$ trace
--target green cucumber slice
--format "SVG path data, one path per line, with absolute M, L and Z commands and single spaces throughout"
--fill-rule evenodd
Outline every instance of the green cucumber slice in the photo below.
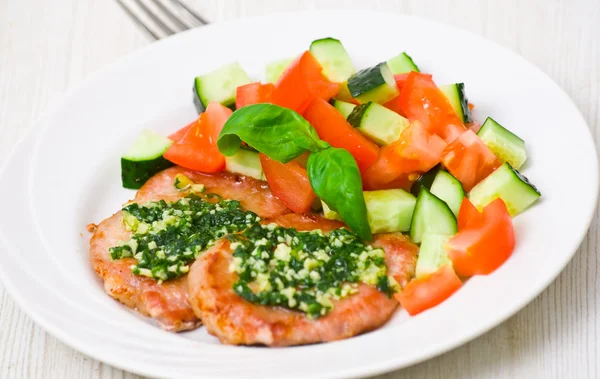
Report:
M 337 109 L 346 119 L 356 106 L 356 105 L 351 103 L 340 100 L 333 100 L 333 104 L 336 109 Z
M 503 162 L 508 162 L 514 168 L 518 170 L 525 162 L 527 158 L 525 143 L 522 139 L 502 126 L 492 118 L 488 117 L 477 134 L 480 138 L 497 157 Z
M 362 70 L 350 77 L 347 82 L 349 91 L 351 96 L 361 103 L 366 103 L 370 101 L 382 104 L 387 102 L 397 96 L 399 93 L 394 77 L 387 63 L 383 62 L 373 67 Z
M 367 217 L 372 233 L 404 232 L 409 231 L 416 202 L 416 198 L 411 194 L 401 189 L 391 189 L 387 190 L 367 191 L 363 192 L 367 209 Z M 329 208 L 326 203 L 322 202 L 323 212 L 325 218 L 336 220 L 341 220 L 340 216 L 334 211 Z
M 468 99 L 465 94 L 464 83 L 457 83 L 439 87 L 449 101 L 452 107 L 459 118 L 464 124 L 469 123 L 473 121 L 471 111 L 468 105 Z
M 412 59 L 406 52 L 402 52 L 402 53 L 388 60 L 387 63 L 393 75 L 408 73 L 412 71 L 420 72 L 419 68 L 415 65 Z
M 421 243 L 423 235 L 427 233 L 445 234 L 452 235 L 457 232 L 457 222 L 456 218 L 446 203 L 430 192 L 427 188 L 422 187 L 418 196 L 412 220 L 410 232 L 411 239 L 416 243 Z
M 268 82 L 276 83 L 279 79 L 288 66 L 293 62 L 294 58 L 287 58 L 279 60 L 267 64 L 265 68 L 265 73 L 267 83 Z
M 340 88 L 340 90 L 338 94 L 333 97 L 337 100 L 340 100 L 346 102 L 350 102 L 354 99 L 353 98 L 348 88 L 348 83 L 344 82 Z
M 431 169 L 427 172 L 422 175 L 412 184 L 411 188 L 411 192 L 414 196 L 418 196 L 422 187 L 427 188 L 425 189 L 430 189 L 437 174 L 442 168 L 441 164 L 438 164 Z
M 410 230 L 410 227 L 416 202 L 416 198 L 411 194 L 401 189 L 391 189 L 387 190 L 365 191 L 364 195 L 367 208 L 367 214 L 368 220 L 372 233 L 402 232 Z
M 531 184 L 527 178 L 521 174 L 508 163 L 504 163 L 492 173 L 471 189 L 468 195 L 469 200 L 480 210 L 497 198 L 501 198 L 504 202 L 511 216 L 514 217 L 525 210 L 540 198 L 541 194 L 535 186 Z
M 194 87 L 197 98 L 204 109 L 211 102 L 217 102 L 233 109 L 235 106 L 235 97 L 237 87 L 251 82 L 251 80 L 238 62 L 235 62 L 208 73 L 195 78 Z
M 230 172 L 247 176 L 252 177 L 258 180 L 264 180 L 264 176 L 258 152 L 245 149 L 239 149 L 237 153 L 232 156 L 225 156 L 226 166 L 226 170 Z
M 381 146 L 387 145 L 398 140 L 403 130 L 409 125 L 409 121 L 395 112 L 381 105 L 371 102 L 369 102 L 355 107 L 352 112 L 347 118 L 348 122 L 362 133 Z
M 143 130 L 125 154 L 121 158 L 121 168 L 122 184 L 124 188 L 133 189 L 139 189 L 149 179 L 157 173 L 173 165 L 162 156 L 173 143 L 170 139 L 150 130 Z
M 323 69 L 323 73 L 330 81 L 338 83 L 346 82 L 350 76 L 356 72 L 355 68 L 350 58 L 342 44 L 339 40 L 332 38 L 324 38 L 313 41 L 310 46 L 310 52 L 319 62 Z
M 436 175 L 430 189 L 431 193 L 446 202 L 456 217 L 457 216 L 465 194 L 465 192 L 460 181 L 446 171 L 440 170 Z
M 445 265 L 452 263 L 445 249 L 445 243 L 453 236 L 447 234 L 425 233 L 422 237 L 422 241 L 420 246 L 418 259 L 417 259 L 415 275 L 417 279 L 427 275 L 432 274 Z

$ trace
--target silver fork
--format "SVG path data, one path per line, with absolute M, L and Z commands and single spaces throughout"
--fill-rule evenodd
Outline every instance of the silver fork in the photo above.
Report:
M 151 37 L 156 40 L 172 35 L 191 28 L 208 24 L 207 20 L 182 2 L 178 0 L 116 0 L 117 2 L 134 22 Z

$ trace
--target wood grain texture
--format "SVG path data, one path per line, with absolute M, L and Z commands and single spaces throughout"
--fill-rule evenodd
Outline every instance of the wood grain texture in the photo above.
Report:
M 187 0 L 212 22 L 285 10 L 350 8 L 357 9 L 373 9 L 416 15 L 457 26 L 482 35 L 520 54 L 546 72 L 570 95 L 588 122 L 597 145 L 600 136 L 600 1 L 536 0 L 475 1 L 437 0 L 388 1 L 298 0 L 254 0 L 242 1 L 220 0 Z M 78 0 L 37 1 L 33 0 L 0 0 L 0 162 L 4 161 L 14 144 L 33 124 L 34 119 L 66 91 L 90 74 L 124 55 L 150 43 L 112 0 Z M 599 229 L 596 217 L 585 240 L 572 261 L 552 285 L 522 311 L 490 332 L 467 344 L 441 356 L 415 366 L 379 377 L 388 379 L 489 378 L 600 378 L 600 294 Z M 0 285 L 0 378 L 139 378 L 96 361 L 71 349 L 36 326 L 13 302 Z M 456 54 L 478 54 L 461 48 Z

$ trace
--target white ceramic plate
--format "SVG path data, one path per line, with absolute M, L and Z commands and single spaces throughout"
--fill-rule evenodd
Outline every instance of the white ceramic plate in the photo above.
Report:
M 169 377 L 285 377 L 306 378 L 353 377 L 375 374 L 410 365 L 441 353 L 478 336 L 509 317 L 539 294 L 560 272 L 577 249 L 589 225 L 596 203 L 598 188 L 598 169 L 595 149 L 587 125 L 569 98 L 542 72 L 518 56 L 476 35 L 412 17 L 368 12 L 313 12 L 275 15 L 207 26 L 161 41 L 123 59 L 88 80 L 36 123 L 35 129 L 16 149 L 4 168 L 0 181 L 0 198 L 4 199 L 0 222 L 0 271 L 7 289 L 25 311 L 51 334 L 94 358 L 140 374 Z M 382 329 L 347 340 L 333 343 L 281 349 L 222 346 L 202 329 L 176 335 L 161 330 L 105 295 L 101 284 L 89 265 L 87 223 L 98 222 L 118 209 L 133 193 L 120 187 L 119 156 L 142 128 L 151 128 L 163 133 L 171 133 L 197 116 L 191 101 L 192 79 L 197 75 L 238 59 L 252 76 L 261 80 L 265 62 L 296 55 L 307 47 L 313 39 L 332 35 L 342 40 L 357 67 L 364 68 L 384 60 L 404 50 L 409 51 L 423 71 L 433 73 L 437 83 L 465 82 L 469 99 L 476 105 L 475 118 L 481 122 L 489 114 L 527 141 L 529 159 L 524 171 L 543 193 L 542 201 L 514 220 L 518 247 L 511 258 L 491 276 L 473 278 L 456 294 L 440 306 L 411 318 L 402 310 Z

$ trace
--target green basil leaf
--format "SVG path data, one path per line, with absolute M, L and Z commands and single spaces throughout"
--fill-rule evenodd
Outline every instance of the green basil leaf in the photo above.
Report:
M 332 209 L 337 212 L 351 229 L 359 236 L 365 240 L 372 240 L 372 234 L 368 223 L 366 206 L 363 193 L 361 176 L 355 160 L 347 150 L 331 147 L 320 151 L 311 153 L 306 166 L 310 183 L 315 193 Z
M 233 113 L 225 124 L 218 138 L 217 145 L 222 154 L 229 156 L 234 155 L 240 147 L 242 141 L 275 160 L 285 163 L 299 156 L 307 150 L 314 152 L 330 146 L 326 142 L 321 141 L 316 131 L 301 115 L 290 109 L 271 104 L 255 104 L 240 108 Z

